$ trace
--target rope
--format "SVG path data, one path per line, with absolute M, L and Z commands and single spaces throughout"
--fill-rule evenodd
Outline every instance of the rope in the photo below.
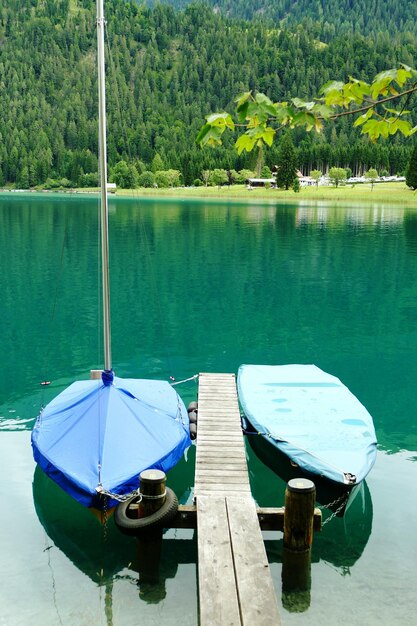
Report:
M 199 374 L 196 374 L 192 376 L 183 380 L 175 382 L 170 382 L 171 386 L 175 386 L 181 384 L 194 380 L 197 380 L 199 376 Z M 174 380 L 176 379 L 171 379 Z

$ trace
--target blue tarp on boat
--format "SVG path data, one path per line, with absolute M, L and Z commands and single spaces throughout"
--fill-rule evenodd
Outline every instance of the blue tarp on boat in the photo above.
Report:
M 32 433 L 32 443 L 35 460 L 49 476 L 74 498 L 86 506 L 97 506 L 97 486 L 112 493 L 123 494 L 138 488 L 140 471 L 153 468 L 167 472 L 180 460 L 186 448 L 190 445 L 188 415 L 182 400 L 168 382 L 151 380 L 113 378 L 111 373 L 100 380 L 78 381 L 72 384 L 47 405 L 38 418 Z
M 243 411 L 253 428 L 279 449 L 302 469 L 342 484 L 358 483 L 365 478 L 375 462 L 377 442 L 372 418 L 366 409 L 340 380 L 313 365 L 300 365 L 293 364 L 281 366 L 241 365 L 238 375 L 238 395 Z

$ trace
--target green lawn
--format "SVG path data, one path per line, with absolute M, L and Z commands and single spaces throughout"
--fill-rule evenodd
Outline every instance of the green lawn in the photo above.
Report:
M 249 190 L 243 185 L 239 185 L 219 187 L 200 187 L 157 189 L 142 188 L 130 190 L 118 189 L 117 196 L 144 197 L 200 198 L 225 199 L 265 200 L 280 201 L 289 201 L 293 200 L 352 202 L 385 202 L 399 204 L 415 205 L 417 201 L 417 195 L 403 183 L 387 183 L 376 183 L 372 191 L 370 184 L 347 185 L 340 187 L 303 187 L 298 194 L 291 190 L 287 191 L 279 189 L 268 189 L 260 188 Z

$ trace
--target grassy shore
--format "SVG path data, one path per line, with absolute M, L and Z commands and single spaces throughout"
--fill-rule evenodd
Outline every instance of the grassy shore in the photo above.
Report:
M 327 203 L 348 204 L 379 203 L 402 206 L 417 207 L 417 193 L 407 187 L 404 183 L 387 182 L 375 184 L 373 190 L 369 184 L 348 185 L 336 188 L 331 186 L 309 187 L 302 187 L 298 193 L 291 190 L 256 188 L 248 190 L 245 185 L 215 187 L 144 188 L 132 189 L 117 189 L 115 196 L 129 198 L 146 198 L 187 199 L 202 198 L 213 201 L 217 200 L 241 202 L 245 201 L 265 203 L 274 202 L 296 203 L 303 202 L 310 204 L 325 202 Z M 36 189 L 38 193 L 99 194 L 99 189 L 87 188 L 78 189 L 58 189 L 47 191 Z M 2 189 L 0 193 L 17 193 L 11 189 Z
M 349 185 L 340 187 L 303 187 L 298 194 L 291 190 L 257 188 L 249 190 L 243 185 L 239 185 L 219 187 L 198 187 L 161 189 L 153 188 L 149 189 L 145 188 L 128 190 L 118 189 L 117 196 L 142 197 L 193 198 L 200 198 L 230 200 L 238 200 L 283 201 L 287 202 L 296 201 L 320 202 L 324 201 L 342 203 L 356 203 L 371 202 L 395 204 L 412 206 L 417 204 L 417 195 L 403 183 L 378 183 L 372 190 L 370 184 L 360 184 L 353 186 Z

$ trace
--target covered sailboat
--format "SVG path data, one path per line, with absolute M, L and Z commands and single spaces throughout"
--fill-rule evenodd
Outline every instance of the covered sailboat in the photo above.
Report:
M 139 487 L 139 475 L 143 470 L 155 468 L 167 472 L 177 463 L 190 443 L 188 415 L 184 404 L 174 389 L 167 381 L 115 378 L 111 361 L 109 265 L 108 256 L 108 225 L 104 46 L 104 22 L 103 0 L 97 1 L 98 78 L 99 92 L 99 136 L 100 156 L 102 273 L 103 306 L 104 368 L 100 380 L 76 381 L 62 392 L 41 411 L 32 433 L 32 445 L 35 460 L 44 471 L 75 499 L 87 506 L 103 507 L 135 490 Z
M 303 471 L 350 488 L 364 480 L 375 462 L 377 451 L 377 442 L 372 417 L 360 402 L 338 378 L 327 373 L 314 365 L 291 364 L 274 366 L 266 365 L 241 365 L 238 374 L 238 396 L 246 419 L 249 423 L 251 432 L 259 434 L 268 445 L 285 455 L 289 460 Z

